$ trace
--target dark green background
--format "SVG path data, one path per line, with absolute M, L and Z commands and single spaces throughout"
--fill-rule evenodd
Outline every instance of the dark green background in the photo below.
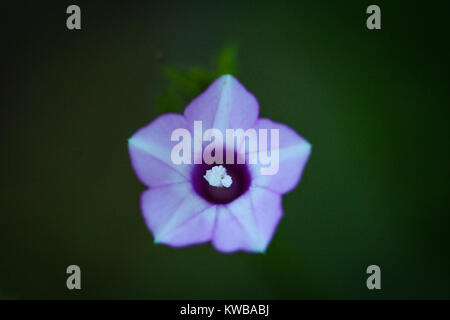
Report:
M 76 2 L 82 9 L 82 31 L 68 31 L 65 26 L 67 1 L 41 3 L 29 1 L 2 7 L 4 68 L 1 103 L 0 298 L 418 298 L 450 298 L 449 171 L 449 83 L 448 6 L 446 2 L 376 1 L 260 2 L 227 1 L 133 2 Z M 239 45 L 239 80 L 260 99 L 261 115 L 292 126 L 313 144 L 313 151 L 300 185 L 282 199 L 285 214 L 265 255 L 239 253 L 227 255 L 214 251 L 210 244 L 178 249 L 155 244 L 140 215 L 139 196 L 144 189 L 130 167 L 126 139 L 155 116 L 154 103 L 167 84 L 160 73 L 165 62 L 181 66 L 212 65 L 214 53 L 230 41 Z M 370 31 L 365 27 L 367 5 L 377 3 L 382 9 L 382 30 Z M 76 264 L 82 268 L 82 291 L 66 290 L 66 266 Z M 365 287 L 367 265 L 378 264 L 382 271 L 382 290 L 370 291 Z

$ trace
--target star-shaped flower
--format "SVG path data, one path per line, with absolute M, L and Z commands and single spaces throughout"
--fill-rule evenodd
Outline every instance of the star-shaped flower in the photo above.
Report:
M 259 106 L 255 97 L 243 87 L 237 79 L 230 75 L 224 75 L 216 80 L 186 107 L 184 114 L 164 114 L 136 132 L 129 140 L 128 148 L 133 168 L 140 179 L 149 189 L 141 194 L 141 208 L 144 219 L 154 238 L 156 243 L 163 243 L 175 247 L 181 247 L 211 241 L 214 247 L 221 252 L 232 252 L 240 250 L 250 252 L 263 252 L 267 249 L 276 228 L 283 214 L 282 203 L 282 195 L 292 190 L 298 183 L 312 148 L 309 143 L 288 126 L 266 119 L 258 118 Z M 256 149 L 250 147 L 241 140 L 236 142 L 234 148 L 224 148 L 223 153 L 224 159 L 231 155 L 235 159 L 247 159 L 252 155 L 262 156 L 278 152 L 279 163 L 276 174 L 262 174 L 267 164 L 241 161 L 207 164 L 197 150 L 192 151 L 192 159 L 201 159 L 200 163 L 175 163 L 172 158 L 172 150 L 175 143 L 171 140 L 172 134 L 175 130 L 182 128 L 194 136 L 192 144 L 195 144 L 194 121 L 202 121 L 203 130 L 214 128 L 226 135 L 226 129 L 265 129 L 269 130 L 278 129 L 279 142 L 269 141 L 267 147 L 260 143 Z

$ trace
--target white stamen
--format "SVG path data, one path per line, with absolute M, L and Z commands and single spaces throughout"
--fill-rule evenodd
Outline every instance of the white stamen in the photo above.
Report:
M 226 188 L 230 187 L 232 183 L 232 179 L 231 176 L 227 175 L 226 169 L 221 165 L 217 166 L 215 166 L 211 169 L 206 171 L 206 173 L 204 177 L 208 182 L 211 186 L 218 187 L 226 187 Z
M 232 180 L 231 176 L 227 175 L 226 176 L 222 178 L 221 182 L 223 186 L 227 188 L 231 186 L 232 182 Z

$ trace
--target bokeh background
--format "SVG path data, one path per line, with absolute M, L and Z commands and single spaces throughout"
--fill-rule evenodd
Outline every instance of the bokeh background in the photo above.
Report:
M 450 298 L 449 169 L 449 81 L 448 4 L 443 1 L 316 1 L 186 1 L 134 2 L 67 1 L 49 2 L 22 1 L 2 6 L 3 59 L 1 109 L 0 298 L 127 299 L 201 298 L 370 299 Z M 210 244 L 177 249 L 155 244 L 140 215 L 139 195 L 146 188 L 140 184 L 131 168 L 127 150 L 127 137 L 156 116 L 155 103 L 168 85 L 162 71 L 167 64 L 184 68 L 194 66 L 213 68 L 215 55 L 230 42 L 238 47 L 239 80 L 260 99 L 261 115 L 292 126 L 313 144 L 313 151 L 300 185 L 282 199 L 285 214 L 265 255 L 239 253 L 227 255 L 214 251 Z M 374 2 L 382 8 L 382 30 L 370 32 L 366 27 L 366 7 Z M 77 263 L 82 269 L 82 291 L 66 290 L 66 266 Z M 66 6 L 75 3 L 82 9 L 82 31 L 66 30 Z M 382 271 L 382 290 L 369 291 L 365 286 L 367 265 L 378 264 Z

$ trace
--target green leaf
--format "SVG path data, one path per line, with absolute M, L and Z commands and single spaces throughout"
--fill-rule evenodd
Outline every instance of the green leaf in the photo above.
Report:
M 164 91 L 162 95 L 158 97 L 157 102 L 156 100 L 157 113 L 160 114 L 171 112 L 175 113 L 180 112 L 182 106 L 182 102 L 179 95 L 175 89 L 174 87 L 170 87 Z
M 237 56 L 238 50 L 237 45 L 233 44 L 225 47 L 219 52 L 217 59 L 217 72 L 218 76 L 225 74 L 231 74 L 237 76 L 238 71 L 237 62 Z
M 206 68 L 197 66 L 186 69 L 182 69 L 169 65 L 164 68 L 163 75 L 168 82 L 168 87 L 156 101 L 156 109 L 159 114 L 170 112 L 182 112 L 182 108 L 186 106 L 191 101 L 202 92 L 218 77 L 224 74 L 230 74 L 237 75 L 237 45 L 228 45 L 221 50 L 217 55 L 216 70 L 213 71 Z
M 215 78 L 215 76 L 205 68 L 199 67 L 193 67 L 189 69 L 187 73 L 190 78 L 197 83 L 198 86 L 203 87 L 209 85 Z
M 199 91 L 199 86 L 195 79 L 192 79 L 187 72 L 181 70 L 171 66 L 168 66 L 165 71 L 164 74 L 166 78 L 169 82 L 171 86 L 180 91 L 180 93 L 185 94 L 191 95 L 194 93 Z

